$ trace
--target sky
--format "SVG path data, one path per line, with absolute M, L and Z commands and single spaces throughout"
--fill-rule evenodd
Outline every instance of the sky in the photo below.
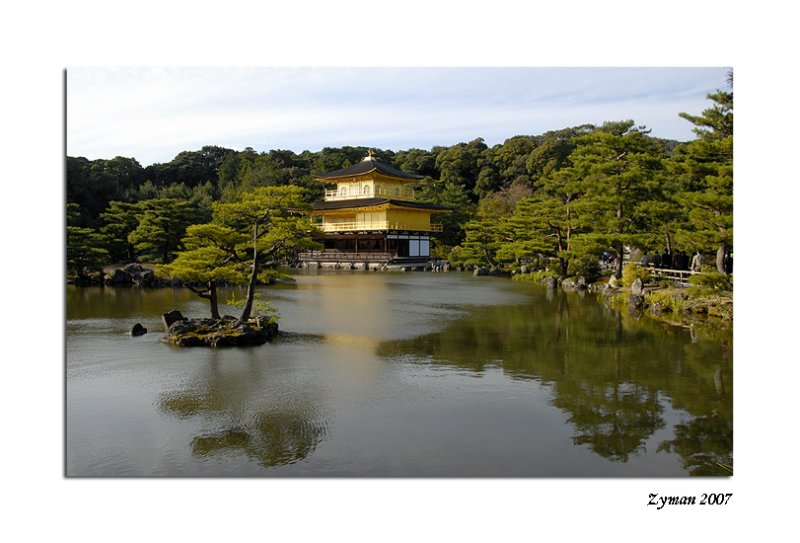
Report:
M 698 114 L 710 104 L 705 95 L 725 86 L 728 67 L 654 68 L 368 68 L 251 68 L 235 67 L 159 68 L 66 68 L 66 155 L 91 158 L 135 157 L 143 166 L 172 160 L 179 152 L 213 144 L 238 150 L 251 147 L 260 152 L 276 149 L 320 151 L 323 147 L 362 146 L 394 150 L 447 146 L 481 137 L 490 147 L 516 135 L 533 135 L 572 126 L 630 119 L 652 130 L 653 136 L 684 141 L 693 139 L 692 124 L 678 116 L 679 112 Z

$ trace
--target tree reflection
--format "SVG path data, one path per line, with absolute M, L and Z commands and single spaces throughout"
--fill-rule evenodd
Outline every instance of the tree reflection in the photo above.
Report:
M 200 418 L 203 426 L 210 429 L 194 437 L 191 443 L 192 454 L 200 458 L 244 454 L 262 466 L 270 468 L 298 462 L 312 453 L 327 433 L 327 423 L 318 419 L 313 389 L 297 390 L 292 386 L 292 393 L 278 392 L 264 367 L 263 361 L 253 360 L 247 372 L 223 370 L 218 361 L 219 352 L 210 351 L 212 358 L 202 372 L 182 389 L 163 393 L 158 404 L 162 411 L 181 418 Z M 273 390 L 271 394 L 265 394 L 264 390 Z
M 697 418 L 675 428 L 675 440 L 664 444 L 659 450 L 678 453 L 690 474 L 706 474 L 696 464 L 706 457 L 691 446 L 702 430 L 708 433 L 701 438 L 715 441 L 713 461 L 730 466 L 733 441 L 725 438 L 724 425 L 732 426 L 732 402 L 725 392 L 731 388 L 724 383 L 731 380 L 729 342 L 693 336 L 686 330 L 612 311 L 594 300 L 557 292 L 554 296 L 541 296 L 534 304 L 477 308 L 442 331 L 407 340 L 380 343 L 378 354 L 387 358 L 414 356 L 423 361 L 460 367 L 481 373 L 487 364 L 497 365 L 513 379 L 531 379 L 552 384 L 552 405 L 564 411 L 575 431 L 572 441 L 613 462 L 626 462 L 641 451 L 656 431 L 665 427 L 664 410 L 669 404 Z M 712 426 L 704 419 L 713 408 L 719 416 Z
M 733 460 L 732 456 L 733 440 L 733 427 L 731 421 L 726 420 L 716 414 L 708 416 L 698 417 L 687 423 L 677 424 L 675 428 L 675 439 L 663 442 L 659 447 L 659 451 L 675 452 L 681 457 L 683 465 L 691 475 L 705 476 L 714 475 L 733 475 Z
M 594 452 L 612 461 L 627 462 L 630 455 L 642 450 L 647 439 L 658 429 L 662 428 L 665 424 L 661 415 L 663 409 L 656 394 L 636 385 L 628 383 L 602 386 L 571 382 L 559 387 L 559 393 L 553 402 L 554 406 L 567 411 L 570 415 L 568 420 L 575 426 L 576 434 L 573 438 L 573 442 L 578 445 L 586 445 Z M 583 389 L 566 392 L 567 388 Z
M 326 426 L 319 422 L 305 420 L 293 413 L 274 412 L 260 414 L 252 428 L 229 428 L 219 432 L 195 437 L 192 443 L 192 454 L 202 457 L 239 451 L 254 459 L 263 467 L 274 467 L 294 463 L 307 457 L 316 447 L 326 433 Z

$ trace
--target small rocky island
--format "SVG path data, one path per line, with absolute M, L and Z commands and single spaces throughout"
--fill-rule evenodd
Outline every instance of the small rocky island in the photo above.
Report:
M 211 347 L 250 346 L 261 345 L 273 339 L 278 333 L 278 326 L 274 319 L 267 316 L 257 316 L 245 322 L 231 316 L 224 316 L 219 319 L 207 318 L 199 318 L 191 319 L 184 317 L 179 311 L 175 310 L 162 314 L 162 322 L 164 330 L 163 341 L 182 347 L 192 347 L 196 346 Z

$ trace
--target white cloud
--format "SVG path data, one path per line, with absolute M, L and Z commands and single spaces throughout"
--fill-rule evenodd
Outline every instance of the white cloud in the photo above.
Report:
M 677 116 L 680 111 L 698 112 L 707 106 L 705 94 L 724 84 L 724 68 L 661 68 L 639 69 L 448 68 L 438 69 L 389 68 L 103 68 L 78 68 L 67 70 L 67 155 L 94 158 L 133 156 L 144 164 L 168 161 L 178 152 L 206 145 L 219 145 L 236 148 L 315 150 L 325 146 L 366 145 L 394 149 L 447 145 L 483 136 L 490 145 L 519 134 L 534 134 L 580 124 L 629 119 L 653 128 L 653 135 L 678 139 L 691 139 L 691 125 Z

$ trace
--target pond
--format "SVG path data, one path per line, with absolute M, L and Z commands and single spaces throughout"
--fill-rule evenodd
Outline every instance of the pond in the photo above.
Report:
M 261 288 L 261 295 L 279 310 L 282 335 L 272 343 L 252 348 L 178 348 L 161 342 L 160 314 L 176 308 L 188 316 L 208 316 L 207 303 L 186 289 L 68 288 L 66 296 L 66 474 L 70 476 L 484 477 L 648 477 L 733 474 L 732 330 L 715 324 L 678 327 L 613 311 L 590 295 L 548 290 L 540 286 L 460 273 L 296 272 L 296 284 Z M 138 321 L 151 332 L 138 338 L 127 334 Z M 226 290 L 219 297 L 224 300 L 243 291 Z M 222 306 L 220 311 L 236 315 L 236 309 Z

